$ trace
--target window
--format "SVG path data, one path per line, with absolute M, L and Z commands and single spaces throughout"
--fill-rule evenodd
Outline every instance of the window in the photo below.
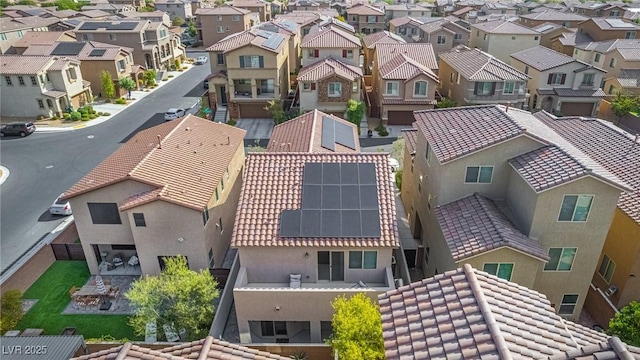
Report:
M 123 245 L 113 244 L 112 246 L 111 244 L 111 249 L 115 251 L 135 251 L 137 250 L 135 246 L 136 245 Z
M 593 195 L 565 195 L 561 207 L 558 221 L 562 221 L 583 222 L 587 221 L 588 216 L 593 199 Z
M 357 82 L 353 82 L 352 85 L 352 93 L 354 93 L 358 92 L 358 84 Z
M 36 86 L 38 85 L 37 78 L 34 76 L 32 76 L 30 77 L 32 85 Z
M 166 33 L 166 29 L 161 29 L 160 32 L 160 38 L 163 38 L 167 36 Z
M 224 180 L 225 179 L 221 178 L 221 190 L 224 191 Z
M 47 82 L 51 82 L 50 77 L 48 73 L 46 73 L 46 78 Z
M 574 51 L 574 55 L 577 55 L 579 51 L 580 50 L 576 49 Z
M 550 248 L 548 252 L 550 259 L 544 266 L 544 271 L 571 271 L 573 262 L 578 248 Z
M 561 315 L 572 315 L 575 309 L 575 307 L 577 303 L 579 295 L 577 294 L 567 294 L 563 296 L 562 302 L 560 306 L 559 313 Z
M 303 90 L 309 91 L 310 89 L 311 91 L 311 83 L 309 83 L 305 82 L 304 84 L 303 82 Z
M 223 19 L 224 18 L 220 15 L 217 16 L 217 21 L 222 21 Z
M 611 12 L 610 10 L 609 16 L 612 17 L 618 17 L 619 15 L 619 11 L 617 10 L 612 10 Z
M 594 82 L 594 74 L 592 73 L 585 73 L 584 75 L 583 73 L 583 78 L 581 84 L 581 86 L 593 86 Z
M 427 82 L 425 81 L 416 81 L 414 84 L 414 96 L 426 96 L 427 94 Z
M 375 23 L 377 20 L 377 16 L 373 15 L 369 15 L 368 17 L 367 15 L 367 22 L 370 23 Z
M 319 56 L 319 49 L 309 49 L 308 53 L 308 57 L 311 58 L 318 58 Z
M 462 38 L 462 34 L 457 33 L 455 34 L 454 35 L 454 40 L 461 40 Z
M 376 269 L 377 265 L 377 251 L 349 251 L 349 269 Z
M 611 85 L 610 86 L 608 92 L 609 95 L 614 94 L 615 90 L 615 86 Z
M 83 34 L 82 36 L 83 40 L 88 41 L 92 41 L 93 39 L 93 34 Z
M 484 34 L 484 40 L 487 40 L 488 36 L 487 34 Z
M 514 265 L 513 263 L 485 263 L 483 266 L 483 271 L 496 276 L 502 279 L 509 281 L 511 280 L 512 273 Z
M 93 224 L 121 224 L 120 214 L 116 203 L 87 203 L 92 220 Z
M 525 66 L 524 73 L 527 74 L 529 73 L 529 67 L 527 66 Z
M 516 40 L 516 36 L 512 36 L 511 38 L 512 40 Z
M 353 50 L 346 50 L 346 49 L 342 51 L 342 57 L 345 58 L 352 59 L 353 57 Z
M 25 85 L 25 84 L 23 76 L 18 76 L 19 85 Z
M 503 94 L 514 94 L 515 86 L 515 82 L 506 82 L 504 83 Z
M 219 193 L 217 187 L 214 192 L 215 199 L 216 203 L 219 199 Z
M 601 55 L 598 53 L 595 54 L 594 62 L 600 62 Z
M 73 81 L 77 80 L 77 76 L 76 71 L 74 67 L 69 67 L 71 68 L 67 69 L 67 76 L 68 74 L 69 81 L 73 82 Z
M 430 247 L 427 246 L 425 249 L 424 258 L 425 264 L 429 265 L 428 264 L 428 262 L 430 254 Z
M 47 101 L 47 105 L 49 108 L 53 108 L 54 107 L 53 104 L 52 100 L 50 99 L 45 100 Z
M 268 336 L 287 335 L 286 322 L 282 321 L 261 321 L 261 328 L 263 337 Z
M 626 32 L 625 37 L 625 39 L 635 39 L 636 37 L 636 32 L 634 31 L 628 31 L 630 32 Z
M 43 100 L 39 99 L 37 99 L 37 101 L 39 108 L 43 109 L 45 108 Z
M 13 86 L 12 81 L 10 76 L 5 76 L 5 79 L 8 86 L 12 86 L 12 84 Z
M 115 34 L 109 34 L 109 38 L 112 42 L 113 41 L 117 40 L 117 35 Z
M 534 40 L 538 41 L 536 40 L 539 40 L 539 36 L 536 36 L 535 35 Z
M 18 37 L 21 38 L 23 37 L 23 32 L 22 30 L 18 30 Z
M 211 247 L 210 250 L 208 254 L 209 264 L 209 268 L 212 269 L 214 268 L 214 255 L 213 250 Z
M 331 97 L 340 97 L 342 94 L 342 87 L 341 89 L 342 84 L 338 82 L 333 82 L 328 84 L 328 96 Z
M 232 17 L 232 21 L 235 22 L 241 21 L 240 20 L 240 19 L 239 15 L 233 15 Z
M 124 59 L 117 61 L 117 69 L 119 72 L 123 72 L 126 71 L 126 63 Z
M 481 95 L 490 96 L 494 94 L 495 90 L 495 83 L 491 82 L 477 82 L 475 83 L 474 94 L 477 95 Z
M 240 67 L 243 68 L 263 68 L 264 66 L 264 61 L 263 56 L 250 55 L 246 55 L 244 56 L 240 56 Z
M 143 213 L 133 213 L 134 222 L 136 227 L 146 227 L 146 223 L 145 218 Z
M 397 96 L 399 92 L 399 86 L 398 82 L 394 81 L 387 81 L 386 86 L 386 90 L 385 94 L 388 95 Z
M 615 270 L 615 263 L 611 261 L 611 259 L 605 254 L 603 257 L 602 262 L 599 268 L 598 272 L 608 284 L 611 282 L 612 276 Z
M 202 214 L 203 214 L 203 224 L 206 225 L 210 217 L 209 215 L 208 208 L 205 208 Z
M 616 61 L 615 61 L 616 59 L 615 58 L 611 58 L 610 61 L 609 66 L 610 68 L 614 68 L 616 65 Z
M 222 218 L 220 217 L 218 222 L 217 224 L 219 228 L 220 233 L 222 234 L 223 232 L 223 225 Z
M 430 146 L 428 142 L 426 145 L 425 158 L 427 162 L 428 164 L 430 160 Z
M 491 183 L 492 179 L 493 166 L 481 166 L 479 167 L 467 167 L 466 170 L 465 183 Z
M 225 29 L 226 28 L 222 25 L 218 26 L 217 27 L 217 33 L 224 33 Z
M 226 176 L 227 180 L 230 179 L 230 174 L 228 166 L 226 169 Z
M 453 83 L 456 77 L 456 73 L 454 72 L 453 71 L 450 75 L 450 82 Z
M 559 73 L 551 73 L 553 74 L 549 74 L 547 84 L 554 85 L 561 85 L 565 83 L 566 75 L 567 74 Z
M 220 65 L 224 65 L 224 54 L 220 53 L 221 54 L 217 54 L 217 64 Z
M 5 33 L 1 33 L 3 34 L 0 34 L 0 39 L 2 40 L 6 40 L 8 39 Z
M 438 35 L 437 40 L 437 44 L 445 44 L 446 42 L 446 36 L 442 35 Z

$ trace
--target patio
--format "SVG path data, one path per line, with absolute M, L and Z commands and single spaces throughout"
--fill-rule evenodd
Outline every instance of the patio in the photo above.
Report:
M 104 276 L 103 274 L 102 279 L 115 296 L 110 297 L 106 295 L 106 300 L 112 302 L 108 310 L 100 310 L 102 299 L 96 303 L 88 305 L 82 305 L 73 299 L 69 303 L 61 313 L 66 315 L 73 314 L 120 315 L 133 315 L 134 311 L 129 302 L 124 295 L 130 289 L 132 282 L 140 278 L 137 276 Z M 95 276 L 91 276 L 83 288 L 77 290 L 77 294 L 82 292 L 95 286 Z

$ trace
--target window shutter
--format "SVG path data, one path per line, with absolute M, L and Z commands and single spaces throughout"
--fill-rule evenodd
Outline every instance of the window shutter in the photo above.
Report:
M 474 85 L 474 95 L 477 95 L 478 94 L 478 90 L 480 83 L 478 82 L 477 81 Z
M 562 74 L 561 83 L 562 85 L 565 84 L 566 76 L 566 74 Z
M 347 57 L 347 51 L 348 50 L 344 49 L 342 51 L 342 57 L 345 58 Z
M 259 66 L 260 68 L 264 68 L 264 58 L 263 56 L 259 56 Z
M 318 49 L 314 49 L 314 57 L 317 58 L 319 57 L 319 51 Z
M 549 74 L 548 79 L 548 80 L 547 84 L 551 84 L 552 82 L 553 74 Z
M 316 84 L 317 83 L 313 82 L 311 84 L 311 90 L 316 90 Z
M 239 58 L 240 62 L 240 68 L 244 68 L 245 66 L 244 60 L 244 56 L 240 56 Z

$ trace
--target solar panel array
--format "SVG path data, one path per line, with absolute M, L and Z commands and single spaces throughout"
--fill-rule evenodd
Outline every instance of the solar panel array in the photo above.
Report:
M 335 151 L 335 144 L 337 143 L 352 149 L 356 149 L 354 133 L 351 127 L 326 116 L 322 116 L 322 129 L 321 146 L 330 150 Z
M 97 30 L 101 28 L 104 28 L 108 30 L 131 30 L 135 29 L 139 22 L 85 22 L 78 30 Z
M 258 29 L 258 30 L 255 31 L 256 35 L 257 35 L 266 39 L 267 39 L 274 33 L 267 31 Z
M 605 20 L 611 27 L 616 28 L 635 28 L 634 24 L 628 23 L 620 19 L 605 19 Z
M 270 49 L 274 50 L 278 48 L 284 39 L 283 35 L 273 33 L 263 44 L 263 46 Z
M 51 55 L 66 56 L 73 56 L 78 55 L 85 45 L 85 43 L 81 42 L 60 42 L 51 53 Z
M 539 28 L 537 28 L 537 31 L 542 32 L 548 31 L 549 30 L 555 27 L 552 25 L 545 25 Z
M 89 54 L 90 57 L 99 57 L 104 55 L 106 51 L 106 49 L 93 49 Z
M 281 214 L 279 235 L 284 238 L 327 238 L 331 237 L 348 238 L 367 238 L 381 236 L 377 186 L 375 164 L 371 163 L 305 163 L 303 178 L 302 204 L 300 209 L 294 210 L 283 210 Z

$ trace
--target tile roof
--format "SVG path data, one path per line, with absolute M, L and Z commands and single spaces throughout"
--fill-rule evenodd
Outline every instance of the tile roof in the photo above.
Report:
M 549 145 L 521 155 L 509 160 L 510 164 L 535 191 L 538 192 L 575 180 L 589 174 L 590 170 L 585 166 L 568 154 L 556 146 Z
M 640 49 L 640 39 L 613 39 L 615 40 L 600 41 L 598 42 L 594 41 L 583 43 L 576 45 L 576 48 L 587 51 L 594 51 L 602 53 L 607 53 L 613 51 L 617 49 Z
M 581 151 L 590 157 L 600 165 L 630 186 L 635 191 L 623 193 L 618 202 L 618 207 L 640 225 L 640 144 L 634 144 L 634 136 L 602 120 L 590 118 L 572 117 L 558 118 L 543 112 L 535 115 L 537 118 Z
M 349 8 L 347 8 L 346 13 L 349 15 L 380 15 L 384 16 L 385 14 L 384 10 L 371 6 L 367 4 L 364 4 L 360 3 L 362 4 L 357 4 Z
M 378 295 L 378 301 L 382 318 L 383 335 L 387 359 L 462 359 L 537 359 L 579 349 L 581 345 L 576 342 L 574 329 L 582 327 L 563 319 L 556 314 L 549 301 L 543 294 L 478 270 L 465 263 L 463 267 Z M 600 333 L 592 332 L 589 339 L 591 344 L 606 342 L 608 337 Z
M 377 32 L 366 35 L 363 38 L 363 42 L 366 47 L 370 49 L 374 49 L 377 44 L 386 43 L 398 44 L 399 43 L 406 43 L 406 41 L 399 36 L 390 32 L 385 30 L 386 31 Z
M 532 27 L 532 29 L 541 33 L 542 34 L 550 33 L 551 32 L 558 29 L 567 29 L 565 30 L 570 31 L 569 29 L 565 28 L 561 25 L 554 23 L 548 22 L 546 22 L 534 27 Z
M 428 99 L 424 98 L 420 99 L 411 99 L 399 98 L 401 97 L 395 98 L 383 97 L 382 102 L 383 105 L 400 105 L 404 104 L 409 105 L 436 105 L 437 101 L 434 99 Z
M 415 128 L 407 129 L 403 129 L 401 130 L 403 135 L 402 135 L 405 140 L 405 145 L 407 148 L 410 154 L 411 154 L 415 153 L 417 145 L 417 137 L 418 129 L 414 127 Z
M 611 337 L 605 342 L 585 345 L 585 346 L 575 350 L 567 351 L 558 355 L 551 356 L 546 359 L 553 360 L 599 360 L 603 359 L 618 360 L 640 360 L 640 348 L 631 346 L 624 343 L 617 337 Z
M 46 31 L 29 31 L 24 34 L 22 38 L 17 41 L 12 45 L 15 47 L 28 47 L 32 45 L 43 44 L 50 44 L 66 36 L 71 36 L 69 37 L 75 38 L 74 32 L 66 31 L 62 32 Z
M 13 31 L 21 30 L 47 27 L 56 23 L 59 22 L 59 19 L 53 18 L 42 18 L 38 16 L 30 16 L 14 19 L 0 18 L 0 32 L 5 33 Z
M 495 202 L 477 193 L 456 201 L 436 207 L 434 211 L 444 237 L 454 261 L 458 262 L 474 256 L 504 247 L 512 248 L 546 262 L 549 258 L 547 252 L 537 240 L 531 239 L 514 226 Z
M 585 21 L 591 21 L 602 30 L 622 31 L 622 30 L 626 31 L 633 30 L 640 30 L 640 26 L 630 22 L 624 22 L 623 20 L 616 18 L 591 18 Z M 618 26 L 618 24 L 622 25 L 623 27 Z M 613 26 L 611 20 L 613 20 Z
M 147 348 L 128 342 L 120 346 L 111 348 L 74 358 L 71 360 L 117 360 L 121 359 L 132 360 L 184 360 L 184 358 L 163 353 L 160 351 Z
M 475 11 L 476 10 L 475 8 L 466 6 L 461 8 L 460 9 L 453 12 L 452 15 L 457 16 L 463 15 L 471 11 Z
M 507 81 L 512 80 L 521 81 L 528 80 L 530 77 L 514 68 L 502 61 L 478 49 L 472 49 L 461 45 L 448 52 L 439 54 L 441 60 L 447 63 L 464 77 L 471 81 Z
M 321 27 L 315 33 L 309 32 L 303 39 L 300 46 L 303 48 L 333 48 L 352 49 L 361 47 L 360 39 L 354 35 L 334 27 Z
M 246 9 L 235 7 L 231 5 L 227 4 L 222 5 L 217 7 L 211 8 L 198 8 L 195 13 L 197 15 L 241 15 L 248 14 L 252 11 Z
M 315 82 L 331 76 L 335 75 L 353 82 L 357 79 L 363 76 L 362 70 L 358 67 L 347 64 L 330 57 L 317 62 L 302 68 L 298 74 L 297 81 L 309 82 L 307 81 Z
M 640 69 L 621 69 L 617 79 L 623 87 L 628 88 L 636 88 L 640 87 Z
M 269 152 L 301 152 L 322 153 L 345 152 L 360 152 L 360 148 L 357 127 L 353 124 L 336 116 L 323 113 L 314 108 L 314 110 L 275 126 L 272 134 L 266 149 Z M 352 149 L 339 143 L 335 143 L 335 151 L 322 147 L 321 142 L 322 139 L 323 117 L 328 117 L 349 126 L 353 131 L 353 138 L 356 145 L 356 149 Z
M 400 44 L 384 43 L 376 45 L 376 55 L 378 63 L 378 67 L 384 66 L 387 62 L 392 60 L 397 57 L 398 54 L 402 54 L 420 64 L 432 70 L 438 70 L 438 65 L 432 44 L 426 43 L 412 43 Z
M 88 41 L 84 42 L 73 42 L 73 44 L 82 44 L 83 46 L 75 49 L 71 52 L 66 53 L 65 56 L 84 61 L 101 60 L 115 60 L 122 54 L 126 56 L 132 53 L 134 49 L 124 47 L 117 45 L 104 43 L 93 41 Z M 24 56 L 42 55 L 47 56 L 54 55 L 58 49 L 64 49 L 65 46 L 71 42 L 54 42 L 48 45 L 30 45 L 23 53 Z M 95 50 L 104 50 L 104 52 L 99 52 L 100 56 L 92 52 Z
M 567 46 L 576 46 L 580 44 L 591 42 L 593 41 L 590 35 L 586 33 L 574 32 L 570 32 L 566 33 L 562 33 L 557 39 L 562 45 Z
M 604 92 L 601 88 L 593 89 L 576 90 L 568 88 L 553 88 L 554 92 L 559 96 L 566 97 L 601 97 L 606 96 Z
M 539 46 L 534 47 L 512 54 L 511 57 L 540 71 L 543 71 L 578 61 L 576 59 L 543 46 L 537 45 Z
M 395 216 L 395 205 L 393 184 L 389 175 L 389 157 L 387 153 L 275 153 L 248 153 L 245 166 L 243 182 L 231 243 L 232 247 L 256 246 L 347 247 L 351 248 L 366 247 L 390 247 L 395 248 L 399 247 L 398 232 Z M 304 163 L 375 163 L 380 219 L 380 238 L 282 238 L 278 234 L 281 211 L 300 208 L 302 200 L 302 182 Z
M 246 131 L 225 124 L 210 122 L 192 115 L 188 115 L 181 119 L 165 123 L 139 132 L 74 185 L 65 192 L 65 198 L 71 198 L 121 181 L 132 180 L 147 184 L 156 189 L 162 189 L 154 198 L 145 197 L 145 201 L 162 200 L 201 211 L 207 204 L 232 158 L 243 143 Z M 140 195 L 119 206 L 122 211 L 140 204 Z
M 290 358 L 266 352 L 216 339 L 211 336 L 209 336 L 204 339 L 188 342 L 165 348 L 160 350 L 163 353 L 179 356 L 180 359 L 220 360 L 289 360 Z
M 424 24 L 424 22 L 420 21 L 420 20 L 413 17 L 408 16 L 404 16 L 402 17 L 394 18 L 389 21 L 389 24 L 395 26 L 393 27 L 397 27 L 410 23 L 414 26 L 418 26 Z
M 398 54 L 393 58 L 379 66 L 379 76 L 383 79 L 392 79 L 396 80 L 399 79 L 407 82 L 419 75 L 423 74 L 430 78 L 436 82 L 439 83 L 438 77 L 432 70 L 412 59 L 404 54 Z
M 488 33 L 501 34 L 526 35 L 537 35 L 540 33 L 536 31 L 521 25 L 516 24 L 505 20 L 498 20 L 494 21 L 489 21 L 481 23 L 471 24 L 471 27 Z
M 546 10 L 546 11 L 527 14 L 520 15 L 521 18 L 533 20 L 550 21 L 584 21 L 590 18 L 579 14 L 568 12 L 563 12 L 550 10 Z
M 282 48 L 288 46 L 289 36 L 290 35 L 279 33 L 278 34 L 263 30 L 259 30 L 255 28 L 229 35 L 206 49 L 206 51 L 213 52 L 224 52 L 224 53 L 235 50 L 248 45 L 255 46 L 276 53 L 276 54 L 280 52 Z M 281 36 L 284 38 L 280 43 L 278 47 L 274 49 L 264 46 L 264 44 L 268 39 L 274 35 Z
M 37 74 L 42 71 L 49 69 L 58 58 L 49 56 L 32 56 L 10 55 L 4 55 L 0 57 L 0 73 L 4 75 L 10 75 L 14 74 L 18 75 L 23 74 Z
M 268 2 L 261 0 L 233 0 L 232 2 L 233 6 L 240 7 L 253 7 L 268 6 L 269 4 Z

